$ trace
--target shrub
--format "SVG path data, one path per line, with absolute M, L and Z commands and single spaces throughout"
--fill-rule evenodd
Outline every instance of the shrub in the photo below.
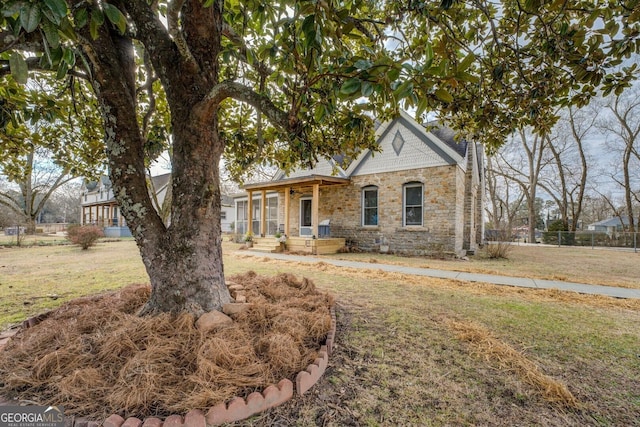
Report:
M 511 251 L 512 247 L 510 243 L 503 241 L 498 242 L 490 242 L 485 246 L 485 250 L 488 258 L 493 259 L 507 259 Z
M 90 247 L 95 245 L 98 239 L 105 236 L 102 229 L 96 226 L 76 226 L 69 226 L 67 230 L 67 239 L 73 244 L 81 246 L 82 250 L 86 250 Z
M 558 236 L 560 236 L 560 245 L 568 245 L 570 246 L 575 245 L 575 233 L 569 232 L 566 226 L 562 220 L 556 220 L 549 224 L 548 231 L 543 233 L 543 242 L 547 244 L 558 244 Z

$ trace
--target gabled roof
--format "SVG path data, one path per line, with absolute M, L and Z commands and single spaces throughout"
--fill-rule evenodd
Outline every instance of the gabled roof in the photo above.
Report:
M 171 173 L 168 173 L 164 174 L 151 177 L 150 178 L 152 182 L 154 190 L 156 191 L 156 193 L 160 192 L 168 183 L 171 177 Z
M 310 176 L 332 176 L 342 178 L 346 178 L 347 176 L 344 170 L 339 165 L 337 161 L 333 159 L 321 158 L 312 169 L 299 168 L 286 175 L 284 171 L 280 170 L 273 179 L 273 181 L 277 181 L 285 179 L 298 178 Z
M 591 226 L 595 226 L 614 227 L 624 225 L 626 226 L 629 225 L 629 216 L 621 216 L 622 220 L 622 223 L 620 217 L 612 217 L 595 223 L 588 225 Z
M 422 168 L 426 167 L 457 164 L 465 168 L 464 158 L 466 153 L 467 143 L 457 144 L 454 139 L 454 132 L 445 128 L 438 128 L 438 132 L 428 131 L 405 112 L 401 111 L 400 116 L 377 127 L 376 132 L 377 141 L 381 149 L 381 153 L 366 150 L 350 165 L 346 172 L 348 176 Z
M 375 120 L 375 133 L 377 142 L 381 149 L 380 153 L 365 149 L 345 170 L 341 167 L 342 159 L 336 157 L 329 159 L 321 158 L 312 169 L 298 168 L 287 175 L 284 171 L 279 171 L 271 182 L 246 185 L 242 188 L 248 189 L 265 188 L 265 183 L 270 188 L 293 184 L 301 184 L 315 182 L 323 185 L 347 182 L 351 176 L 375 173 L 396 171 L 446 165 L 457 165 L 466 170 L 465 156 L 468 144 L 466 141 L 456 142 L 452 130 L 434 123 L 429 124 L 429 131 L 402 110 L 399 117 L 384 123 Z

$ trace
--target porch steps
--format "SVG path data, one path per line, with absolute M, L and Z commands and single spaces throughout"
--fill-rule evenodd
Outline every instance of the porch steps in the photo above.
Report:
M 253 244 L 252 251 L 259 252 L 273 253 L 280 252 L 280 246 L 279 242 L 277 242 L 275 238 L 271 237 L 272 238 L 266 237 L 268 238 L 254 238 Z

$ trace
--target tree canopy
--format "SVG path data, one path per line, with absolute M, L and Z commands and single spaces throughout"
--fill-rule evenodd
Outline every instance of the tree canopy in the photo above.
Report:
M 374 118 L 385 120 L 402 108 L 413 110 L 419 118 L 434 112 L 465 136 L 497 148 L 512 130 L 528 124 L 542 134 L 554 124 L 557 105 L 584 104 L 597 92 L 622 91 L 635 76 L 637 64 L 625 62 L 640 50 L 639 0 L 467 0 L 418 1 L 346 0 L 269 1 L 253 0 L 101 0 L 7 0 L 0 7 L 0 74 L 8 86 L 27 83 L 35 74 L 50 73 L 61 79 L 81 79 L 89 83 L 101 114 L 110 173 L 121 209 L 138 243 L 154 289 L 149 310 L 208 310 L 229 299 L 221 285 L 223 278 L 219 240 L 220 205 L 219 160 L 223 153 L 236 173 L 257 162 L 272 162 L 285 169 L 336 154 L 355 156 L 362 148 L 374 148 Z M 155 212 L 144 179 L 145 162 L 168 141 L 173 146 L 171 225 L 166 226 Z M 11 92 L 1 93 L 2 124 L 15 121 L 20 105 Z M 171 268 L 162 265 L 171 257 Z
M 162 35 L 153 43 L 159 48 L 170 43 L 187 65 L 219 67 L 220 85 L 208 98 L 231 98 L 220 111 L 227 156 L 241 168 L 258 159 L 270 159 L 281 165 L 360 148 L 371 123 L 361 115 L 366 112 L 384 120 L 400 108 L 415 109 L 417 116 L 436 111 L 465 135 L 497 147 L 513 129 L 527 124 L 544 132 L 554 123 L 555 106 L 571 103 L 584 104 L 599 90 L 621 92 L 637 72 L 637 64 L 623 61 L 640 50 L 639 1 L 587 1 L 501 0 L 384 2 L 368 0 L 332 1 L 203 1 L 201 6 L 220 10 L 220 51 L 217 58 L 207 58 L 208 46 L 200 46 L 203 58 L 196 57 L 186 25 L 187 1 L 155 1 L 139 9 L 131 7 L 138 2 L 34 1 L 4 1 L 0 39 L 1 74 L 11 73 L 16 81 L 26 83 L 29 70 L 52 70 L 59 79 L 69 75 L 90 78 L 90 51 L 82 47 L 82 36 L 97 40 L 104 26 L 132 43 L 130 55 L 137 62 L 140 120 L 151 120 L 143 106 L 155 108 L 152 94 L 165 84 L 142 33 Z M 165 126 L 151 125 L 147 131 L 166 138 Z M 2 106 L 16 103 L 12 94 L 2 93 Z M 345 130 L 339 144 L 332 130 L 338 127 Z M 259 105 L 257 94 L 267 98 L 272 105 Z M 256 107 L 273 122 L 263 124 Z M 216 34 L 201 34 L 213 42 Z

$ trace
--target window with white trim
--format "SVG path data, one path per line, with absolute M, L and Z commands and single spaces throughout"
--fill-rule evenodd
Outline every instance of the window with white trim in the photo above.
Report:
M 370 186 L 363 188 L 362 193 L 362 222 L 363 226 L 378 226 L 378 188 L 375 186 Z
M 403 190 L 403 226 L 423 226 L 423 187 L 422 183 L 409 183 L 404 185 Z
M 248 200 L 236 200 L 236 223 L 235 227 L 236 233 L 241 234 L 246 234 L 247 230 L 248 206 Z

